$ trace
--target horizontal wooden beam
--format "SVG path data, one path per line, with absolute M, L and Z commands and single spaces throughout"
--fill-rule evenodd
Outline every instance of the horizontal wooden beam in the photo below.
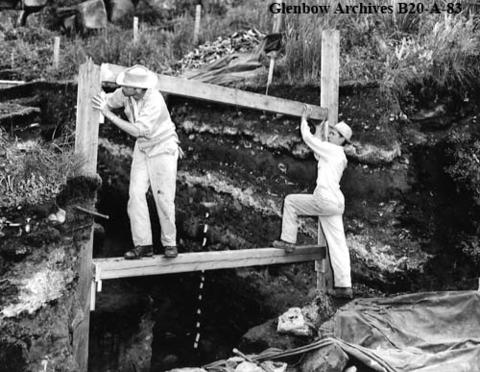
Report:
M 157 88 L 164 93 L 182 96 L 236 106 L 300 117 L 302 115 L 304 103 L 241 90 L 182 78 L 158 74 L 158 81 Z M 101 64 L 101 78 L 102 82 L 115 83 L 117 75 L 126 68 L 124 67 L 112 64 Z M 317 120 L 324 120 L 327 116 L 327 109 L 314 105 L 308 105 L 311 109 L 310 118 Z
M 244 249 L 240 250 L 224 251 L 199 252 L 179 254 L 176 258 L 170 259 L 159 255 L 149 258 L 145 258 L 134 260 L 126 260 L 123 258 L 102 258 L 93 260 L 96 272 L 95 276 L 95 280 L 101 280 L 132 277 L 167 274 L 205 270 L 211 270 L 232 268 L 301 262 L 325 259 L 327 248 L 313 245 L 306 246 L 298 246 L 293 253 L 286 254 L 283 249 L 271 248 Z

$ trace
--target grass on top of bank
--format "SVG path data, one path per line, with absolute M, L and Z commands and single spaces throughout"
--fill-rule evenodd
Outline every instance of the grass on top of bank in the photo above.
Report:
M 341 57 L 340 76 L 342 81 L 351 80 L 365 82 L 378 81 L 386 97 L 395 101 L 400 97 L 407 95 L 411 87 L 426 86 L 434 90 L 448 90 L 455 94 L 474 89 L 478 86 L 480 47 L 479 17 L 465 7 L 459 14 L 450 14 L 446 11 L 435 13 L 430 12 L 403 14 L 396 12 L 398 0 L 377 1 L 369 3 L 391 6 L 394 12 L 374 14 L 336 14 L 332 11 L 325 15 L 303 14 L 285 14 L 283 23 L 284 51 L 278 62 L 274 81 L 280 84 L 317 85 L 320 80 L 321 38 L 322 29 L 337 28 L 341 35 Z M 24 79 L 70 79 L 77 73 L 79 64 L 89 56 L 97 63 L 107 62 L 125 65 L 141 63 L 158 72 L 174 73 L 178 68 L 177 61 L 194 48 L 193 39 L 193 5 L 177 0 L 183 13 L 174 15 L 174 32 L 151 29 L 162 23 L 162 19 L 154 20 L 151 15 L 139 14 L 141 25 L 140 42 L 133 44 L 131 29 L 109 24 L 107 29 L 83 38 L 79 36 L 63 37 L 59 69 L 53 69 L 51 61 L 53 38 L 57 32 L 47 30 L 38 24 L 31 27 L 0 30 L 0 58 L 3 68 L 13 68 Z M 243 29 L 255 28 L 266 34 L 271 31 L 273 17 L 265 0 L 243 0 L 235 2 L 226 2 L 203 15 L 200 42 L 210 41 Z M 287 5 L 299 5 L 301 0 L 286 0 Z M 322 3 L 335 7 L 339 2 L 326 0 Z M 447 1 L 437 0 L 436 3 L 447 6 Z M 352 4 L 357 2 L 342 0 L 341 4 Z M 424 0 L 426 8 L 434 0 Z M 120 22 L 126 26 L 131 22 Z

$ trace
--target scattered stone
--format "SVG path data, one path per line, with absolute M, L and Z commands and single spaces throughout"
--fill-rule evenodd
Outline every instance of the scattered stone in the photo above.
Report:
M 339 346 L 332 344 L 306 354 L 300 369 L 303 372 L 339 372 L 343 371 L 347 364 L 348 360 L 348 356 Z
M 276 372 L 284 372 L 287 370 L 288 364 L 286 363 L 278 362 L 266 361 L 261 364 L 264 369 L 269 371 Z
M 264 372 L 264 370 L 259 366 L 257 364 L 245 361 L 241 363 L 235 368 L 235 372 Z
M 59 224 L 61 224 L 65 223 L 66 217 L 66 211 L 60 208 L 59 209 L 56 214 L 56 218 Z
M 48 222 L 53 225 L 57 225 L 65 223 L 66 217 L 66 211 L 60 208 L 59 208 L 57 212 L 49 214 L 49 215 L 47 218 Z
M 290 333 L 299 336 L 311 336 L 312 334 L 311 328 L 309 326 L 306 322 L 301 309 L 296 307 L 290 309 L 279 317 L 278 321 L 277 330 L 278 333 Z

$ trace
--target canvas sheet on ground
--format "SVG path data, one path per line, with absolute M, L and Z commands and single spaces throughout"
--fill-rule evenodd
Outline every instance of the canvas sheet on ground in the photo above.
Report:
M 371 298 L 354 300 L 339 310 L 334 319 L 334 336 L 339 342 L 339 346 L 351 356 L 359 358 L 365 362 L 373 362 L 374 370 L 408 372 L 448 372 L 475 371 L 480 368 L 480 291 L 457 291 L 455 292 L 435 292 L 404 295 L 391 298 Z

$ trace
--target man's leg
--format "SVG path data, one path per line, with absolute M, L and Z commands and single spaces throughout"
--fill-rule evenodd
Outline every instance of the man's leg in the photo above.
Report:
M 284 203 L 282 222 L 282 227 L 281 240 L 290 243 L 295 244 L 297 240 L 298 226 L 298 216 L 318 216 L 327 215 L 335 213 L 339 213 L 337 208 L 334 203 L 322 201 L 322 199 L 311 194 L 291 194 L 286 196 Z
M 147 169 L 146 156 L 138 150 L 137 146 L 135 146 L 131 168 L 129 190 L 129 198 L 127 207 L 127 211 L 129 216 L 132 236 L 134 246 L 152 246 L 152 236 L 150 219 L 146 197 L 149 186 L 149 179 Z
M 177 167 L 178 151 L 173 154 L 169 153 L 165 154 L 161 154 L 148 158 L 148 167 L 150 180 L 161 227 L 161 242 L 164 247 L 176 247 L 175 205 L 174 205 L 176 188 Z
M 333 273 L 334 287 L 351 287 L 351 272 L 349 251 L 347 245 L 344 230 L 343 219 L 343 215 L 334 215 L 330 216 L 322 216 L 319 218 L 324 235 L 326 239 Z

